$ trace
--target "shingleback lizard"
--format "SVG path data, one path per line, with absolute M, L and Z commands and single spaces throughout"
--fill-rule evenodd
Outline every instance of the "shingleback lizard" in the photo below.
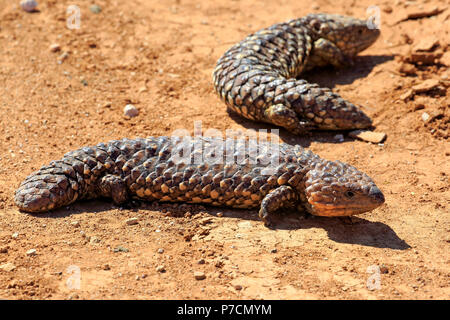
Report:
M 339 67 L 352 64 L 352 58 L 375 42 L 381 32 L 366 21 L 344 16 L 328 14 L 311 14 L 301 18 L 274 25 L 250 35 L 227 51 L 219 60 L 213 74 L 215 90 L 231 110 L 249 119 L 274 124 L 297 134 L 313 129 L 340 130 L 370 127 L 372 122 L 361 110 L 327 88 L 321 88 L 316 84 L 311 84 L 303 80 L 295 80 L 302 72 L 318 66 L 333 65 Z
M 184 144 L 182 138 L 158 137 L 124 139 L 82 148 L 65 154 L 62 160 L 54 161 L 28 176 L 16 191 L 15 202 L 23 212 L 43 212 L 68 205 L 79 199 L 90 199 L 100 197 L 112 198 L 114 204 L 121 204 L 131 199 L 195 203 L 238 208 L 259 208 L 259 215 L 266 225 L 270 225 L 271 217 L 278 209 L 292 207 L 320 216 L 348 216 L 373 210 L 384 202 L 384 195 L 369 177 L 352 166 L 338 161 L 328 161 L 297 145 L 275 144 L 275 150 L 269 142 L 260 142 L 251 147 L 249 143 L 236 140 L 226 140 L 225 148 L 215 148 L 217 140 L 210 138 L 195 138 Z M 266 170 L 273 167 L 272 172 Z

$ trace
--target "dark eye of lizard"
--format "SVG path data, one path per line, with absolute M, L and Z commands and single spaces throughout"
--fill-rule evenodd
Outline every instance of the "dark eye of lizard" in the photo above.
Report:
M 355 195 L 354 194 L 352 191 L 346 191 L 345 194 L 346 197 L 351 198 Z

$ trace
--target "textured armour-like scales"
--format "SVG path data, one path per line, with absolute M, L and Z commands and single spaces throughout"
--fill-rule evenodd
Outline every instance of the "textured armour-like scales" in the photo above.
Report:
M 229 49 L 219 60 L 213 74 L 213 80 L 216 91 L 230 109 L 246 118 L 253 120 L 267 122 L 283 126 L 296 133 L 298 129 L 294 123 L 283 123 L 287 118 L 290 122 L 292 117 L 285 117 L 279 122 L 273 119 L 268 111 L 269 107 L 280 104 L 294 111 L 299 121 L 307 121 L 314 125 L 318 125 L 330 129 L 339 129 L 338 116 L 342 116 L 344 110 L 353 117 L 357 114 L 361 113 L 357 107 L 326 88 L 321 88 L 316 84 L 310 84 L 305 81 L 295 79 L 307 66 L 309 57 L 313 50 L 314 42 L 309 33 L 308 29 L 302 19 L 298 19 L 285 23 L 277 24 L 252 34 L 239 43 Z M 355 121 L 355 127 L 366 127 L 371 121 L 363 115 L 360 122 Z
M 190 141 L 187 145 L 190 153 L 184 153 L 179 140 L 166 137 L 151 137 L 146 139 L 112 141 L 106 144 L 83 148 L 66 154 L 62 160 L 52 162 L 26 178 L 17 191 L 15 198 L 17 204 L 22 210 L 32 212 L 42 212 L 69 204 L 78 199 L 87 199 L 102 196 L 108 196 L 114 199 L 114 195 L 107 192 L 117 184 L 122 183 L 129 198 L 148 200 L 170 201 L 222 205 L 239 208 L 255 208 L 259 206 L 264 196 L 281 185 L 288 185 L 297 189 L 309 165 L 323 160 L 316 155 L 298 146 L 294 147 L 286 144 L 272 145 L 268 142 L 256 144 L 253 148 L 233 140 L 224 151 L 223 156 L 217 154 L 221 149 L 213 148 L 215 140 L 204 138 Z M 186 159 L 182 156 L 187 154 L 191 154 Z

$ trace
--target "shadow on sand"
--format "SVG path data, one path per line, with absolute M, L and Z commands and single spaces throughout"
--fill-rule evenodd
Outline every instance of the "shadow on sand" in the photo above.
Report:
M 400 239 L 392 228 L 385 224 L 380 222 L 373 222 L 362 218 L 354 217 L 337 217 L 333 218 L 313 216 L 290 211 L 274 217 L 272 230 L 292 230 L 316 228 L 321 228 L 326 230 L 329 238 L 335 242 L 398 250 L 405 250 L 411 248 L 404 240 Z M 60 218 L 85 213 L 99 213 L 108 211 L 116 207 L 110 203 L 98 200 L 90 200 L 86 201 L 81 201 L 71 205 L 69 209 L 65 208 L 60 208 L 51 212 L 42 214 L 29 214 L 37 218 Z M 262 223 L 257 214 L 256 210 L 245 210 L 216 207 L 204 206 L 208 214 L 215 216 L 219 211 L 224 214 L 223 219 L 236 219 L 258 221 Z M 144 203 L 144 209 L 141 202 L 133 202 L 124 208 L 135 212 L 142 211 L 157 211 L 163 208 L 170 212 L 172 207 L 175 211 L 179 211 L 180 205 L 184 205 L 189 212 L 206 211 L 198 208 L 203 206 L 199 206 L 181 203 L 154 203 L 158 209 L 154 209 L 150 203 Z M 299 214 L 304 218 L 298 220 Z

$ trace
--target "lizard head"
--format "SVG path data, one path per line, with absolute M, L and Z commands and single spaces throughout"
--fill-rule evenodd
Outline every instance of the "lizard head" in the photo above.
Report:
M 380 35 L 380 30 L 369 20 L 362 20 L 351 17 L 332 14 L 316 14 L 306 16 L 307 22 L 311 28 L 310 29 L 314 34 L 316 38 L 322 38 L 328 40 L 336 45 L 345 56 L 349 57 L 353 57 L 373 44 Z
M 305 176 L 305 195 L 307 202 L 305 206 L 309 213 L 320 216 L 348 216 L 362 213 L 373 210 L 383 204 L 385 200 L 383 194 L 370 177 L 350 165 L 337 161 L 333 162 L 318 158 L 315 162 L 311 164 L 311 168 Z

